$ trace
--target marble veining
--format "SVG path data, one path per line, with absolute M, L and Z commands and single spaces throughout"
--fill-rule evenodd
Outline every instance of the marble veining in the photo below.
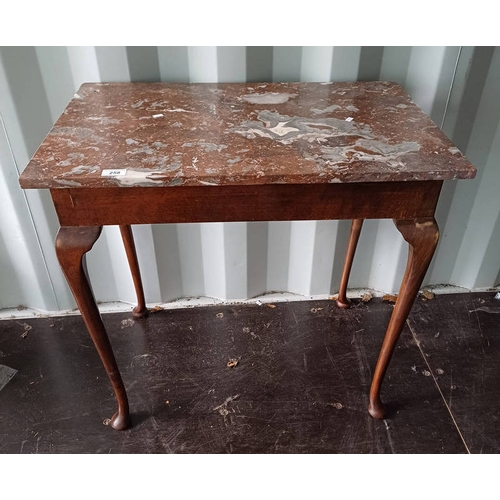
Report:
M 286 102 L 292 97 L 296 97 L 298 94 L 290 94 L 285 92 L 281 93 L 277 92 L 266 92 L 264 93 L 259 93 L 244 95 L 240 98 L 243 100 L 253 104 L 281 104 Z
M 270 138 L 279 141 L 284 144 L 290 144 L 300 139 L 310 142 L 326 142 L 328 138 L 340 137 L 344 135 L 348 135 L 358 137 L 373 138 L 370 126 L 363 124 L 359 124 L 335 118 L 320 118 L 292 117 L 265 110 L 258 114 L 258 121 L 253 121 L 243 122 L 242 125 L 231 130 L 253 140 L 257 136 Z
M 390 82 L 336 83 L 258 83 L 210 84 L 122 83 L 92 83 L 82 85 L 28 164 L 20 179 L 22 188 L 113 187 L 261 184 L 280 183 L 321 183 L 402 181 L 474 178 L 475 168 L 397 84 Z M 112 177 L 101 175 L 108 169 L 120 169 L 122 174 Z

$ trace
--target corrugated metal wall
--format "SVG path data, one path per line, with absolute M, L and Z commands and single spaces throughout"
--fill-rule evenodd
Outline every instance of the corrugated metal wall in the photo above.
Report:
M 48 192 L 21 191 L 16 178 L 81 83 L 88 81 L 181 81 L 185 82 L 390 80 L 403 84 L 415 100 L 480 170 L 475 181 L 445 182 L 437 214 L 442 236 L 437 253 L 425 280 L 425 284 L 451 284 L 473 289 L 495 286 L 500 280 L 500 48 L 480 47 L 191 47 L 4 47 L 0 49 L 0 232 L 0 309 L 22 305 L 52 312 L 75 307 L 52 248 L 58 224 Z M 304 295 L 336 293 L 349 231 L 348 221 L 289 222 L 134 226 L 148 303 L 166 302 L 180 297 L 205 295 L 225 299 L 244 299 L 271 291 L 286 291 Z M 351 288 L 368 287 L 387 292 L 398 291 L 408 250 L 390 220 L 365 222 L 350 283 Z M 100 301 L 134 301 L 134 293 L 117 227 L 107 227 L 87 260 L 96 298 Z

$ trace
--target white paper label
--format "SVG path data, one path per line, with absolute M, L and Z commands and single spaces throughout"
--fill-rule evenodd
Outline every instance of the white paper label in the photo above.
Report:
M 353 120 L 353 117 L 349 117 L 344 120 L 348 122 L 349 122 Z
M 126 175 L 126 169 L 104 169 L 101 174 L 101 176 L 110 176 L 108 177 L 122 176 Z

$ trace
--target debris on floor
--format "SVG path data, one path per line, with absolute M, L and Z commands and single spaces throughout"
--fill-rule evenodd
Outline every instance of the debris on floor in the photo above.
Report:
M 132 319 L 125 319 L 121 321 L 121 329 L 127 328 L 133 325 L 136 322 Z
M 427 376 L 431 376 L 431 372 L 430 372 L 427 370 L 423 370 L 422 373 L 423 375 L 429 377 Z
M 227 406 L 229 403 L 239 398 L 241 394 L 236 394 L 236 395 L 228 397 L 222 404 L 214 408 L 213 407 L 213 411 L 218 411 L 222 416 L 226 417 L 229 413 Z
M 21 335 L 20 337 L 22 338 L 26 338 L 28 334 L 29 331 L 32 330 L 32 327 L 29 325 L 25 323 L 18 323 L 24 327 L 24 331 Z
M 273 308 L 272 309 L 276 308 L 276 305 L 272 304 L 267 304 L 265 305 L 269 308 Z
M 335 408 L 340 410 L 341 409 L 344 407 L 341 403 L 337 402 L 335 403 L 328 403 L 327 406 L 331 406 Z
M 383 301 L 394 303 L 395 303 L 397 299 L 397 295 L 387 294 L 382 297 Z
M 497 292 L 494 297 L 494 299 L 499 300 L 500 300 L 500 292 Z
M 469 313 L 480 311 L 481 311 L 493 314 L 500 314 L 500 309 L 496 308 L 497 307 L 492 308 L 492 307 L 483 306 L 469 311 Z
M 137 355 L 133 357 L 129 367 L 132 368 L 135 366 L 140 366 L 144 367 L 155 366 L 158 364 L 158 358 L 156 355 L 149 353 Z
M 336 294 L 332 296 L 331 295 L 330 300 L 336 301 L 338 298 L 338 294 Z
M 430 300 L 434 299 L 435 295 L 434 293 L 428 290 L 423 290 L 421 293 L 423 301 Z
M 436 374 L 441 375 L 442 375 L 444 374 L 444 370 L 440 368 L 438 368 L 434 371 L 436 371 Z
M 230 369 L 236 367 L 238 365 L 239 361 L 238 359 L 232 358 L 227 363 L 227 367 Z
M 220 312 L 216 314 L 216 317 L 219 318 L 223 318 L 224 314 L 221 312 Z
M 362 299 L 361 297 L 362 302 L 369 302 L 373 297 L 374 296 L 370 293 L 365 293 L 364 295 L 363 293 Z
M 252 330 L 248 327 L 243 327 L 243 333 L 250 334 L 253 340 L 255 340 L 257 338 L 262 338 L 258 335 L 254 333 L 256 332 L 250 331 Z
M 263 304 L 260 300 L 256 300 L 256 302 L 255 303 L 260 306 L 264 305 Z
M 310 311 L 315 314 L 316 313 L 324 309 L 321 307 L 317 307 L 319 308 L 311 308 L 311 310 Z
M 150 309 L 150 313 L 155 313 L 161 311 L 162 311 L 165 309 L 159 305 L 156 306 Z
M 111 423 L 111 419 L 109 418 L 107 418 L 103 420 L 103 425 L 107 426 Z

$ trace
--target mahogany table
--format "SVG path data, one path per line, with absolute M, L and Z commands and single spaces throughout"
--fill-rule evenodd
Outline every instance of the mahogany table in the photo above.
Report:
M 118 409 L 111 421 L 112 428 L 123 430 L 131 423 L 126 392 L 84 268 L 83 258 L 99 237 L 103 224 L 120 226 L 138 297 L 133 316 L 142 317 L 147 313 L 131 228 L 131 224 L 296 220 L 353 219 L 351 234 L 337 303 L 339 307 L 349 307 L 346 291 L 351 265 L 364 218 L 391 218 L 409 246 L 407 267 L 373 375 L 368 410 L 374 418 L 384 418 L 384 407 L 380 399 L 381 384 L 397 341 L 437 245 L 439 229 L 433 216 L 444 179 L 474 178 L 476 169 L 416 105 L 398 84 L 387 82 L 351 83 L 172 84 L 154 83 L 111 83 L 83 84 L 19 178 L 23 189 L 49 188 L 61 226 L 55 242 L 58 259 L 117 396 Z

